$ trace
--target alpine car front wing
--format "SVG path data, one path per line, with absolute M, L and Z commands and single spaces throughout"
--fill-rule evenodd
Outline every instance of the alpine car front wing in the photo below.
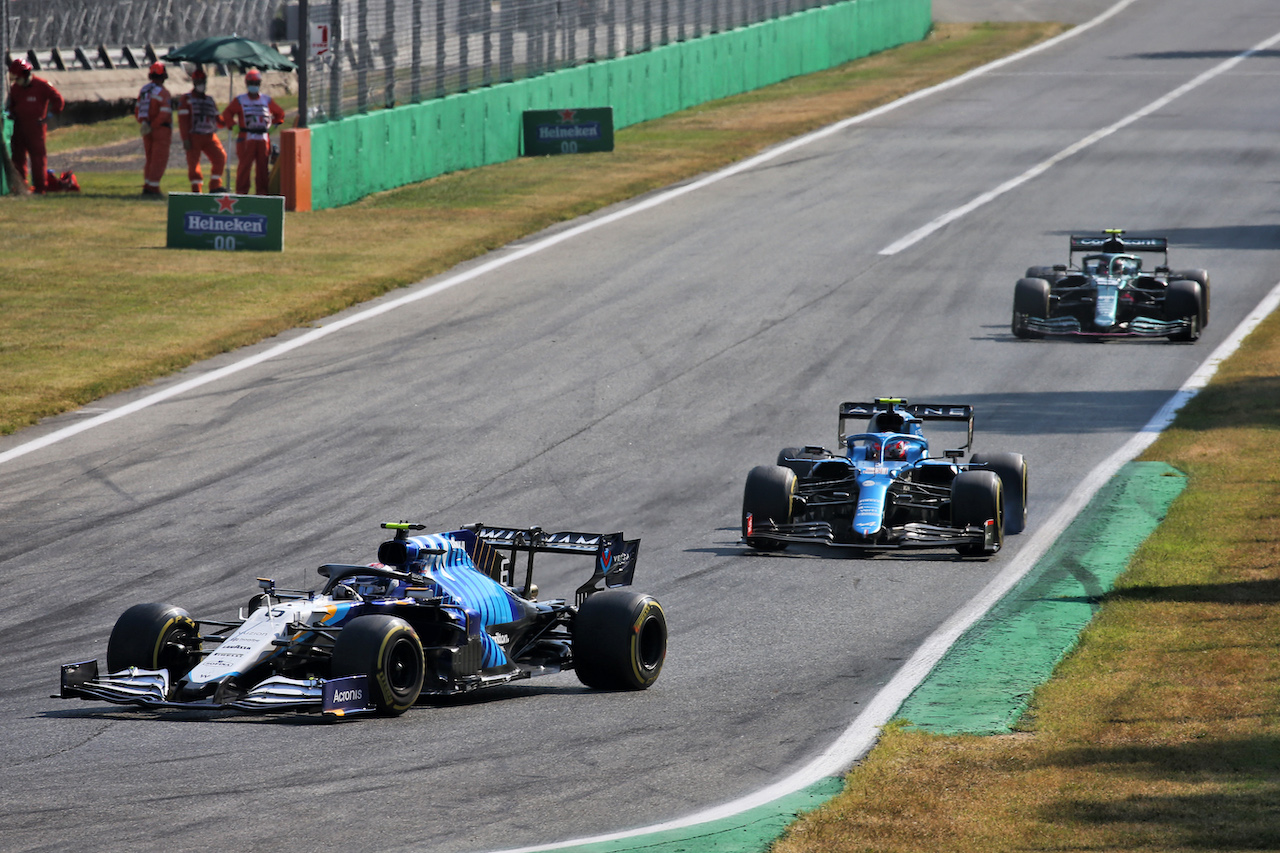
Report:
M 747 535 L 785 542 L 818 544 L 839 548 L 869 551 L 940 548 L 972 545 L 981 546 L 989 555 L 998 551 L 1000 544 L 995 522 L 989 520 L 984 524 L 958 528 L 914 522 L 883 529 L 873 539 L 857 540 L 841 539 L 828 521 L 821 521 L 778 524 L 769 519 L 759 520 L 747 515 Z

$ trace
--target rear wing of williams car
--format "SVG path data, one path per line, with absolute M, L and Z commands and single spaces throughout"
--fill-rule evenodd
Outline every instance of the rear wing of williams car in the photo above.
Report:
M 528 597 L 533 585 L 533 562 L 535 553 L 549 553 L 591 555 L 595 557 L 594 571 L 590 579 L 576 590 L 576 600 L 579 604 L 592 593 L 601 589 L 632 585 L 640 539 L 626 540 L 622 532 L 605 534 L 574 532 L 548 532 L 538 528 L 506 528 L 475 524 L 466 528 L 476 541 L 474 561 L 480 567 L 482 552 L 508 552 L 509 557 L 500 561 L 508 576 L 518 553 L 527 555 L 523 591 Z M 494 579 L 511 586 L 510 576 Z
M 956 450 L 965 450 L 973 445 L 973 406 L 965 404 L 938 404 L 924 403 L 896 405 L 892 400 L 878 400 L 874 402 L 844 402 L 839 407 L 838 446 L 843 448 L 850 433 L 846 428 L 847 422 L 853 420 L 866 421 L 876 414 L 896 410 L 910 417 L 925 421 L 941 421 L 962 422 L 966 423 L 966 440 L 964 445 Z

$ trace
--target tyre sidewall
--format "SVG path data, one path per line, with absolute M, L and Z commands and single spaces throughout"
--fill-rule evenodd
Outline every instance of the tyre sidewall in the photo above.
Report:
M 173 681 L 183 676 L 198 662 L 198 654 L 182 654 L 174 644 L 181 639 L 190 647 L 196 649 L 200 647 L 198 626 L 186 610 L 169 604 L 157 603 L 145 603 L 131 606 L 117 620 L 109 637 L 107 655 L 107 671 L 118 672 L 133 667 L 150 670 L 167 669 Z
M 1022 454 L 1007 452 L 974 453 L 970 461 L 974 464 L 983 463 L 1001 479 L 1004 507 L 1004 532 L 1008 534 L 1020 533 L 1025 529 L 1028 482 L 1028 467 Z
M 580 681 L 592 688 L 639 690 L 646 689 L 658 678 L 665 660 L 667 641 L 667 624 L 665 613 L 657 600 L 651 596 L 624 589 L 608 589 L 591 594 L 579 607 L 575 617 L 573 632 L 575 668 Z
M 370 698 L 380 714 L 397 716 L 415 704 L 421 692 L 425 674 L 425 658 L 419 637 L 410 624 L 401 618 L 385 614 L 359 616 L 342 628 L 334 645 L 330 676 L 334 678 L 365 674 L 369 680 Z

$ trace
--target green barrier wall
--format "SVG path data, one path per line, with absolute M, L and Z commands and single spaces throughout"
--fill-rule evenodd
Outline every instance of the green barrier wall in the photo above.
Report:
M 13 124 L 11 120 L 7 118 L 0 119 L 0 143 L 4 148 L 6 152 L 10 151 L 10 145 L 9 141 L 11 137 Z M 9 191 L 9 187 L 7 174 L 7 170 L 0 168 L 0 196 L 7 195 Z
M 322 209 L 350 203 L 372 193 L 432 178 L 441 174 L 514 159 L 520 155 L 521 114 L 524 110 L 613 106 L 616 130 L 706 102 L 755 89 L 795 76 L 816 72 L 927 36 L 931 23 L 931 0 L 850 0 L 837 4 L 624 57 L 438 99 L 312 126 L 312 208 Z

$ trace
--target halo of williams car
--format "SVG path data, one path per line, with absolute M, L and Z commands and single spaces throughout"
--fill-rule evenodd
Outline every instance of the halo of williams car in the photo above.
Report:
M 1163 337 L 1176 342 L 1195 342 L 1209 323 L 1210 281 L 1206 269 L 1171 270 L 1168 260 L 1168 240 L 1162 237 L 1142 238 L 1125 237 L 1124 229 L 1106 229 L 1101 237 L 1070 236 L 1068 264 L 1030 267 L 1015 286 L 1011 330 L 1015 337 L 1029 339 L 1056 336 L 1078 336 L 1099 339 L 1121 337 Z M 1144 269 L 1142 254 L 1162 253 L 1164 259 L 1151 270 Z M 1076 253 L 1084 253 L 1078 266 L 1075 261 Z
M 561 532 L 476 525 L 438 534 L 412 535 L 422 524 L 388 523 L 395 535 L 378 547 L 377 560 L 366 565 L 325 564 L 317 570 L 327 580 L 319 591 L 280 589 L 269 579 L 259 579 L 260 591 L 236 620 L 195 619 L 180 607 L 152 602 L 132 606 L 117 619 L 108 643 L 105 675 L 95 659 L 61 666 L 61 696 L 153 707 L 257 711 L 317 711 L 337 717 L 370 712 L 398 716 L 424 696 L 454 694 L 572 669 L 586 686 L 602 689 L 645 690 L 659 677 L 667 649 L 667 621 L 658 600 L 630 589 L 640 542 L 615 534 Z M 534 556 L 542 552 L 594 556 L 594 572 L 576 591 L 575 600 L 539 600 L 533 577 Z M 516 577 L 518 556 L 526 557 L 523 578 Z

